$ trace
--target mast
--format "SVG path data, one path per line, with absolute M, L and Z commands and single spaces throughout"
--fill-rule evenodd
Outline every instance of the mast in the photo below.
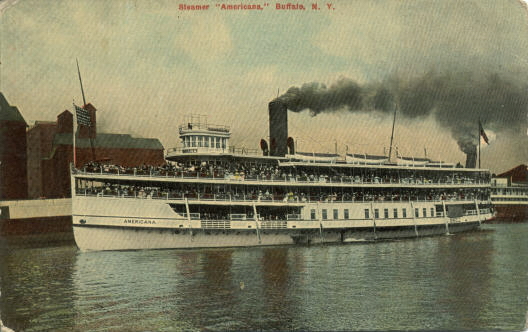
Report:
M 81 75 L 79 67 L 78 59 L 76 57 L 76 62 L 78 71 L 78 75 L 80 84 L 83 101 L 83 105 L 82 108 L 84 109 L 86 105 L 85 93 L 84 92 Z M 91 135 L 91 131 L 90 129 L 89 138 L 91 148 L 92 156 L 92 161 L 95 161 L 95 151 L 93 141 Z M 89 127 L 92 127 L 91 118 Z
M 397 108 L 397 104 L 394 109 L 394 113 L 392 129 L 390 143 L 389 154 L 388 158 L 389 162 L 391 162 L 391 158 L 393 143 L 394 134 L 395 124 Z
M 86 104 L 85 96 L 84 92 L 83 87 L 81 76 L 81 75 L 79 67 L 78 59 L 76 58 L 77 67 L 78 71 L 78 75 L 80 83 L 81 90 L 83 99 L 83 108 Z
M 477 133 L 478 145 L 478 167 L 480 170 L 481 166 L 481 125 L 480 118 L 479 118 L 478 135 Z
M 73 165 L 75 169 L 76 167 L 76 127 L 77 119 L 76 114 L 77 112 L 75 108 L 75 103 L 73 100 L 73 107 L 74 105 L 73 114 L 72 131 L 73 135 L 72 139 L 73 151 Z

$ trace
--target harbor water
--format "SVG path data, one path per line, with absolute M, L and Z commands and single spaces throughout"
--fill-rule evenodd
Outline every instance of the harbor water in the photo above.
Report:
M 486 224 L 478 231 L 455 235 L 393 241 L 336 245 L 212 249 L 202 250 L 157 250 L 102 252 L 79 252 L 75 246 L 0 249 L 0 317 L 5 325 L 17 331 L 160 331 L 189 330 L 495 330 L 526 330 L 528 302 L 528 223 Z

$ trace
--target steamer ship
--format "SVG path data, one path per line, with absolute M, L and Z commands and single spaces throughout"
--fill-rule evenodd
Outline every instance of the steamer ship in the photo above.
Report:
M 528 220 L 528 165 L 522 164 L 510 170 L 498 175 L 491 180 L 491 198 L 495 212 L 495 220 L 500 221 L 513 221 L 515 222 Z
M 261 150 L 238 149 L 230 146 L 231 128 L 191 120 L 178 128 L 182 147 L 166 151 L 166 166 L 126 168 L 116 165 L 91 163 L 82 167 L 71 169 L 73 230 L 76 243 L 81 250 L 114 250 L 225 247 L 357 242 L 448 234 L 474 230 L 493 215 L 490 200 L 490 171 L 473 167 L 459 168 L 452 164 L 398 157 L 394 161 L 385 156 L 348 154 L 297 153 L 292 139 L 288 137 L 286 107 L 278 102 L 271 102 L 269 106 L 270 124 L 269 150 L 267 141 L 261 139 Z

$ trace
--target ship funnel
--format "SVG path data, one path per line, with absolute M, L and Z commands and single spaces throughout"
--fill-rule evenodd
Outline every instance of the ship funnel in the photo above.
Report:
M 288 125 L 287 112 L 287 105 L 277 99 L 269 103 L 269 117 L 270 149 L 270 156 L 285 156 L 287 153 Z
M 466 163 L 465 167 L 468 168 L 476 168 L 477 152 L 476 146 L 470 150 L 470 151 L 466 153 Z
M 288 137 L 287 142 L 287 148 L 288 152 L 290 155 L 294 155 L 295 153 L 295 142 L 293 138 L 292 137 Z
M 267 156 L 269 153 L 268 145 L 266 141 L 267 140 L 261 139 L 260 144 L 261 149 L 263 153 L 263 156 Z

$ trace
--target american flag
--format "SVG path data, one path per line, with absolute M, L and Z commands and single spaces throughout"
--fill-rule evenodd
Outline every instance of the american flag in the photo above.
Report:
M 481 123 L 479 119 L 479 127 L 480 135 L 489 146 L 489 139 L 485 132 Z
M 80 107 L 76 105 L 74 105 L 76 112 L 77 119 L 77 123 L 81 125 L 90 126 L 91 124 L 91 118 L 89 113 L 87 110 Z

